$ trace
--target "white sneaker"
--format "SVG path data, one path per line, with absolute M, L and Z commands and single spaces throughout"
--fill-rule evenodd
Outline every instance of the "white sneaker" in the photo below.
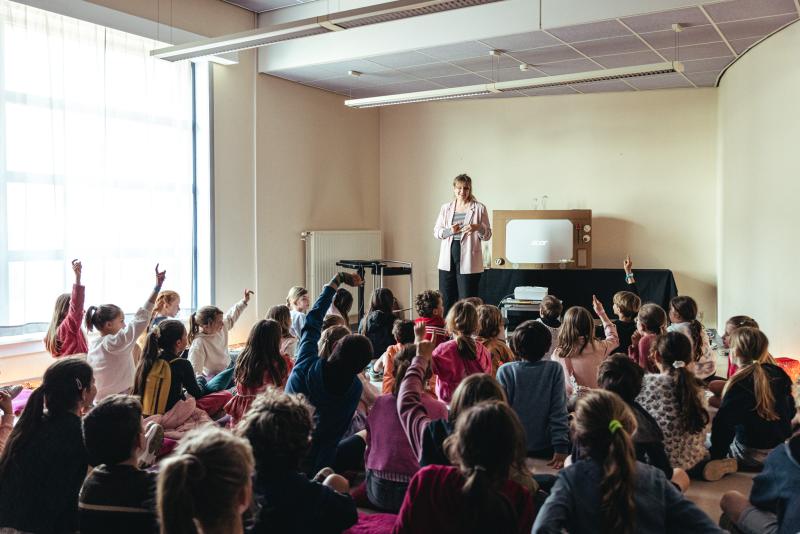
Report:
M 155 463 L 157 453 L 159 452 L 163 443 L 164 435 L 164 430 L 162 426 L 156 423 L 151 423 L 145 431 L 145 449 L 139 458 L 139 467 L 144 468 L 149 467 Z
M 11 386 L 0 387 L 0 391 L 4 391 L 7 392 L 12 400 L 20 394 L 24 388 L 20 385 L 15 385 Z

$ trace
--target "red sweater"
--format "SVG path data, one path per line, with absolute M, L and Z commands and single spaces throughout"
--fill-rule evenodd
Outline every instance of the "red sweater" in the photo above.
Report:
M 462 492 L 464 478 L 456 467 L 449 466 L 431 465 L 419 470 L 410 483 L 393 529 L 392 534 L 412 533 L 417 534 L 456 534 L 464 531 L 460 518 L 464 517 L 466 504 Z M 509 479 L 500 491 L 509 501 L 517 515 L 518 533 L 530 534 L 535 517 L 535 511 L 533 501 L 528 490 Z
M 418 317 L 415 321 L 415 323 L 424 323 L 426 327 L 425 336 L 425 340 L 432 341 L 435 347 L 450 339 L 450 337 L 445 328 L 445 323 L 442 317 L 435 316 L 430 318 L 422 317 Z
M 59 349 L 58 353 L 52 355 L 55 357 L 66 356 L 77 354 L 86 354 L 88 350 L 87 340 L 81 328 L 84 311 L 84 304 L 85 288 L 83 285 L 73 284 L 68 313 L 57 329 L 57 345 Z

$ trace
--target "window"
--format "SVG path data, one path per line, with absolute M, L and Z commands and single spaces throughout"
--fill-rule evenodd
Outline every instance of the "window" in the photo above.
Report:
M 56 296 L 70 289 L 72 281 L 70 259 L 80 258 L 84 266 L 83 283 L 86 287 L 86 306 L 113 301 L 127 312 L 136 311 L 153 287 L 155 263 L 168 272 L 165 286 L 183 295 L 182 307 L 189 308 L 197 297 L 196 213 L 195 194 L 195 141 L 193 68 L 190 62 L 173 63 L 151 58 L 148 52 L 162 44 L 148 39 L 4 0 L 0 0 L 0 327 L 29 324 L 28 329 L 0 329 L 0 336 L 43 330 L 41 323 L 48 323 Z

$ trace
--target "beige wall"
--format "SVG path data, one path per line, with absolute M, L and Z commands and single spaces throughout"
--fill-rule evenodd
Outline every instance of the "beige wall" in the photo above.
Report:
M 533 197 L 549 196 L 548 209 L 591 208 L 594 218 L 593 266 L 598 268 L 620 267 L 623 256 L 630 252 L 636 267 L 673 269 L 680 292 L 696 297 L 707 324 L 713 325 L 716 315 L 715 205 L 716 175 L 716 91 L 704 89 L 446 102 L 389 107 L 381 110 L 381 220 L 387 255 L 416 263 L 416 288 L 439 286 L 436 268 L 439 242 L 432 237 L 432 228 L 440 205 L 452 197 L 451 179 L 463 171 L 473 176 L 476 196 L 491 209 L 531 209 Z
M 720 189 L 719 262 L 719 316 L 723 319 L 740 313 L 754 316 L 770 339 L 774 355 L 800 357 L 800 292 L 796 283 L 800 252 L 797 230 L 797 202 L 800 197 L 800 106 L 797 99 L 800 93 L 800 24 L 796 23 L 760 44 L 740 59 L 723 77 L 719 90 Z

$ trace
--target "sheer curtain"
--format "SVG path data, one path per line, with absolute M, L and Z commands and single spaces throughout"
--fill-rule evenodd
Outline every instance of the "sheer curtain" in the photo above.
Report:
M 80 257 L 84 265 L 83 282 L 86 287 L 86 305 L 111 302 L 132 313 L 145 299 L 154 284 L 153 268 L 157 262 L 167 271 L 166 286 L 182 294 L 184 308 L 190 305 L 193 285 L 194 201 L 192 72 L 189 62 L 173 63 L 149 58 L 149 51 L 160 46 L 157 42 L 5 0 L 0 0 L 0 229 L 0 327 L 49 321 L 56 295 L 69 290 L 73 279 L 69 260 Z

